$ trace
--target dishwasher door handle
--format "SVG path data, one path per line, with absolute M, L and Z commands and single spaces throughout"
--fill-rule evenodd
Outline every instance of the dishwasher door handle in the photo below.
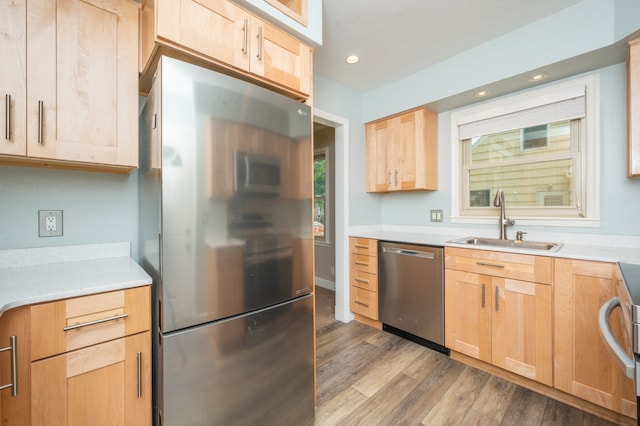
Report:
M 431 252 L 427 252 L 423 251 L 406 249 L 383 247 L 382 251 L 385 253 L 403 255 L 416 257 L 430 259 L 435 259 L 435 254 Z

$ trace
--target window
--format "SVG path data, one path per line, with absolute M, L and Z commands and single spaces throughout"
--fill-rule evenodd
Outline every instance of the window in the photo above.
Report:
M 313 230 L 315 241 L 329 243 L 327 234 L 328 228 L 328 170 L 328 151 L 326 147 L 314 151 L 314 215 Z
M 599 226 L 598 119 L 598 76 L 594 75 L 583 79 L 509 97 L 452 113 L 452 194 L 460 194 L 452 197 L 452 223 L 492 223 L 497 214 L 492 202 L 493 196 L 498 189 L 504 189 L 506 211 L 511 218 L 519 219 L 519 224 L 535 224 L 573 226 Z

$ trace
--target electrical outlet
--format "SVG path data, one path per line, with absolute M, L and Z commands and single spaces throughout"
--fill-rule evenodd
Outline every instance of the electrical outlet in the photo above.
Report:
M 38 210 L 39 237 L 63 236 L 63 231 L 62 210 Z
M 438 210 L 430 210 L 430 221 L 433 222 L 442 222 L 443 220 L 443 211 L 440 209 L 436 209 Z

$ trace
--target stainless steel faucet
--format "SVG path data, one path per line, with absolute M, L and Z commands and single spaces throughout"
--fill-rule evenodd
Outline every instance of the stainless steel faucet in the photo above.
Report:
M 505 217 L 505 210 L 504 193 L 502 189 L 498 189 L 495 195 L 493 203 L 495 207 L 501 207 L 499 220 L 500 228 L 500 239 L 504 240 L 508 239 L 507 236 L 506 227 L 514 225 L 515 221 Z

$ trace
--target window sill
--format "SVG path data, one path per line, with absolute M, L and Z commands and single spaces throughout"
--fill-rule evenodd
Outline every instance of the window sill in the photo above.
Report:
M 565 218 L 557 217 L 541 218 L 509 217 L 515 221 L 516 225 L 533 226 L 558 227 L 571 227 L 594 228 L 600 228 L 600 219 L 578 218 Z M 467 216 L 463 217 L 459 216 L 453 216 L 449 219 L 451 223 L 464 224 L 483 224 L 498 225 L 498 216 L 494 217 L 475 217 Z

